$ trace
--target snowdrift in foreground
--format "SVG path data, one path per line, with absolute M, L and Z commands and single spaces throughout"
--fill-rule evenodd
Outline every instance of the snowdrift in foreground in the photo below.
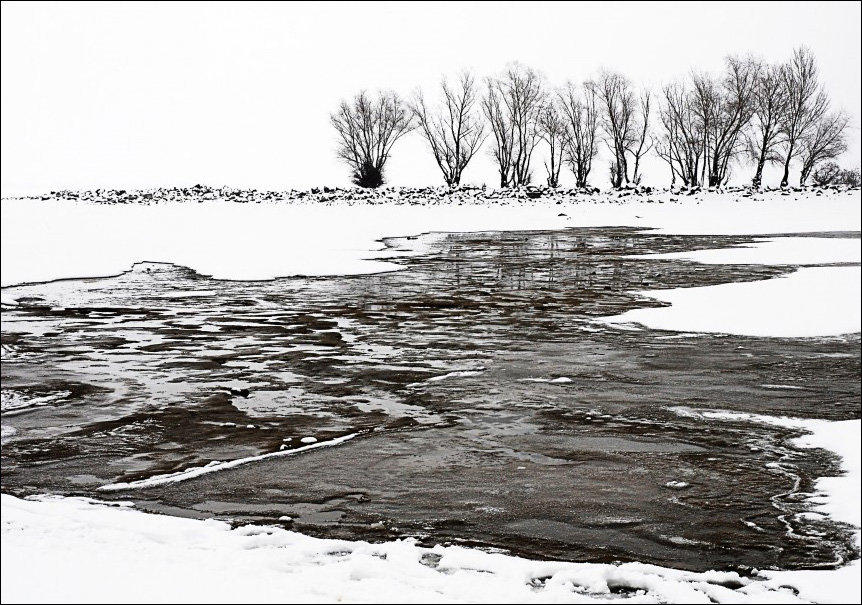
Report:
M 213 199 L 202 203 L 174 202 L 150 205 L 138 204 L 105 205 L 64 200 L 3 199 L 0 238 L 3 285 L 71 277 L 94 277 L 120 274 L 139 261 L 162 261 L 192 268 L 200 273 L 226 279 L 269 279 L 282 276 L 366 273 L 397 269 L 397 265 L 378 260 L 393 253 L 381 250 L 380 238 L 413 235 L 434 231 L 455 232 L 544 229 L 598 226 L 651 227 L 678 234 L 770 234 L 860 230 L 860 191 L 854 190 L 818 195 L 812 191 L 782 195 L 778 190 L 746 198 L 740 193 L 703 192 L 689 196 L 663 191 L 643 197 L 619 199 L 614 192 L 576 199 L 564 196 L 525 201 L 501 199 L 473 204 L 409 205 L 392 200 L 373 204 L 344 201 L 325 205 L 293 202 L 239 203 Z
M 859 267 L 811 267 L 800 269 L 788 275 L 774 279 L 700 287 L 642 291 L 637 294 L 670 303 L 668 307 L 635 309 L 619 315 L 603 318 L 602 321 L 611 324 L 638 324 L 655 329 L 689 332 L 706 332 L 768 337 L 807 337 L 830 336 L 860 332 L 862 301 L 862 274 Z
M 148 514 L 123 506 L 107 506 L 83 499 L 46 497 L 25 501 L 2 494 L 2 602 L 522 602 L 591 602 L 604 601 L 702 603 L 718 602 L 757 603 L 846 602 L 859 596 L 860 564 L 829 571 L 765 572 L 753 580 L 731 572 L 694 573 L 637 563 L 617 565 L 535 561 L 455 546 L 423 548 L 408 540 L 377 544 L 311 538 L 276 527 L 246 526 L 231 530 L 227 523 Z

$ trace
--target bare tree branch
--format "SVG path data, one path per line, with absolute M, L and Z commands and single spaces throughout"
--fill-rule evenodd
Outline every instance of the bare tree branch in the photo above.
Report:
M 597 136 L 599 123 L 596 94 L 594 87 L 589 83 L 582 86 L 582 92 L 570 82 L 565 88 L 557 93 L 559 105 L 565 121 L 565 156 L 568 163 L 575 176 L 577 187 L 588 187 L 588 179 L 592 166 L 592 162 L 598 153 L 598 141 Z
M 756 164 L 756 171 L 751 183 L 757 189 L 762 184 L 762 175 L 765 164 L 782 161 L 778 149 L 782 141 L 779 125 L 781 117 L 786 113 L 787 100 L 784 94 L 780 65 L 764 65 L 759 68 L 752 96 L 753 108 L 752 127 L 746 141 L 747 153 Z
M 800 143 L 821 120 L 828 110 L 829 100 L 818 80 L 819 73 L 813 53 L 804 46 L 796 49 L 790 61 L 781 68 L 781 78 L 786 107 L 779 121 L 779 127 L 783 138 L 781 147 L 783 152 L 784 170 L 781 186 L 785 187 L 789 180 L 789 166 L 792 159 L 801 153 Z
M 442 171 L 446 184 L 451 187 L 460 184 L 462 173 L 486 138 L 485 126 L 476 110 L 478 98 L 478 86 L 472 74 L 465 72 L 460 77 L 456 88 L 451 88 L 445 80 L 442 82 L 443 102 L 441 107 L 429 109 L 421 92 L 417 93 L 411 107 L 423 135 L 429 144 L 438 166 Z
M 804 185 L 813 168 L 821 161 L 837 158 L 847 149 L 845 133 L 849 123 L 849 117 L 843 112 L 837 112 L 823 115 L 816 121 L 808 132 L 802 136 L 800 148 L 800 158 L 802 162 L 800 185 Z
M 482 100 L 483 111 L 489 123 L 495 144 L 491 154 L 498 167 L 501 187 L 528 185 L 531 179 L 530 163 L 533 152 L 539 140 L 538 120 L 545 104 L 545 94 L 542 80 L 538 73 L 531 69 L 512 63 L 501 78 L 488 79 L 486 93 Z
M 557 105 L 553 99 L 548 99 L 539 117 L 538 123 L 540 138 L 549 145 L 549 161 L 545 162 L 548 186 L 555 188 L 559 186 L 559 179 L 562 166 L 567 132 L 566 127 L 566 122 Z

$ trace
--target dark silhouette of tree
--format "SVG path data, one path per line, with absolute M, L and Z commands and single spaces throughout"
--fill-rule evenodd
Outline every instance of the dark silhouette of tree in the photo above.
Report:
M 647 143 L 649 135 L 651 108 L 651 94 L 648 90 L 644 89 L 639 98 L 639 110 L 633 139 L 626 150 L 632 157 L 633 161 L 633 169 L 632 182 L 636 184 L 640 184 L 643 175 L 640 171 L 640 164 L 642 157 L 652 149 L 653 145 L 651 137 Z
M 603 71 L 592 85 L 595 91 L 601 107 L 601 123 L 605 136 L 605 141 L 613 156 L 610 168 L 612 187 L 619 188 L 629 183 L 628 161 L 626 155 L 636 136 L 635 111 L 636 101 L 630 82 L 623 75 L 613 72 Z
M 651 94 L 646 89 L 637 97 L 629 80 L 620 74 L 614 72 L 602 71 L 595 82 L 589 85 L 594 91 L 599 102 L 602 129 L 605 135 L 605 141 L 614 158 L 610 166 L 611 183 L 614 188 L 640 182 L 642 177 L 640 170 L 641 159 L 654 146 L 649 134 Z M 630 178 L 629 174 L 630 165 L 635 169 Z
M 395 142 L 414 127 L 411 113 L 395 92 L 380 92 L 374 100 L 363 90 L 353 98 L 352 103 L 343 100 L 337 112 L 331 114 L 330 119 L 339 136 L 338 156 L 352 168 L 352 182 L 360 187 L 375 188 L 384 184 L 384 167 L 391 154 Z
M 703 125 L 696 115 L 693 106 L 693 92 L 684 84 L 676 83 L 663 87 L 663 99 L 659 113 L 664 132 L 655 142 L 656 153 L 669 164 L 672 175 L 672 186 L 678 177 L 685 186 L 699 186 L 705 145 Z
M 529 184 L 531 180 L 530 161 L 539 139 L 538 119 L 544 106 L 545 96 L 542 80 L 538 73 L 531 69 L 517 64 L 511 64 L 502 77 L 488 79 L 486 93 L 482 100 L 482 108 L 490 127 L 495 145 L 491 153 L 498 167 L 501 187 L 511 187 Z
M 443 174 L 446 184 L 452 187 L 460 184 L 462 173 L 481 145 L 486 137 L 484 124 L 476 108 L 479 92 L 475 79 L 468 71 L 460 75 L 457 86 L 453 88 L 444 80 L 442 84 L 443 102 L 441 107 L 429 109 L 421 92 L 417 93 L 412 108 L 422 134 L 428 142 L 437 163 Z
M 592 162 L 598 152 L 598 126 L 599 122 L 595 91 L 592 85 L 583 85 L 582 92 L 574 85 L 570 83 L 557 94 L 559 104 L 565 123 L 565 157 L 575 177 L 577 187 L 586 187 L 592 166 Z
M 559 186 L 559 179 L 563 161 L 563 156 L 567 134 L 566 129 L 566 122 L 553 99 L 548 99 L 540 115 L 538 124 L 540 136 L 549 146 L 549 161 L 545 162 L 548 186 L 555 188 Z
M 862 183 L 862 174 L 859 167 L 842 170 L 839 180 L 840 183 L 846 185 L 853 187 L 860 187 L 860 183 Z
M 786 102 L 780 65 L 760 65 L 754 87 L 752 100 L 753 104 L 752 126 L 746 142 L 748 154 L 757 166 L 751 185 L 756 188 L 761 187 L 763 170 L 766 163 L 777 163 L 782 159 L 778 149 L 781 142 L 780 120 L 786 111 Z
M 834 160 L 821 165 L 812 171 L 811 177 L 815 184 L 819 186 L 834 185 L 846 185 L 852 187 L 859 187 L 862 180 L 862 174 L 860 174 L 860 168 L 848 169 L 842 169 Z
M 792 159 L 800 155 L 801 151 L 800 143 L 822 119 L 828 109 L 828 99 L 819 82 L 819 73 L 814 56 L 806 47 L 796 48 L 790 61 L 781 67 L 781 76 L 785 105 L 785 110 L 779 121 L 779 126 L 782 137 L 782 145 L 784 168 L 781 187 L 787 186 L 789 179 L 789 167 Z
M 749 123 L 753 112 L 753 92 L 758 73 L 758 65 L 752 58 L 727 57 L 725 74 L 719 78 L 704 74 L 693 74 L 693 97 L 692 106 L 704 135 L 704 162 L 702 166 L 703 176 L 700 182 L 706 182 L 709 187 L 720 187 L 726 184 L 729 174 L 729 165 L 740 153 L 744 139 L 741 135 Z
M 800 158 L 802 163 L 800 179 L 800 185 L 805 185 L 807 178 L 818 163 L 836 158 L 842 154 L 847 148 L 845 137 L 845 132 L 849 122 L 849 117 L 842 112 L 824 114 L 814 123 L 812 127 L 802 138 L 800 144 Z

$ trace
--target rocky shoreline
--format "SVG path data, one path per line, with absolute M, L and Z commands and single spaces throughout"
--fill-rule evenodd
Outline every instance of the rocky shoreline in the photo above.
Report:
M 445 204 L 477 204 L 519 201 L 541 200 L 562 203 L 590 200 L 618 200 L 629 197 L 633 198 L 679 196 L 694 196 L 701 194 L 735 195 L 745 198 L 751 198 L 761 194 L 775 194 L 787 196 L 805 191 L 819 195 L 844 192 L 861 188 L 841 185 L 754 189 L 747 186 L 728 187 L 717 190 L 698 187 L 659 188 L 639 187 L 602 191 L 597 188 L 552 188 L 545 186 L 535 186 L 506 189 L 466 186 L 454 188 L 442 187 L 385 187 L 377 189 L 327 187 L 298 190 L 272 191 L 198 185 L 191 187 L 178 187 L 131 190 L 101 189 L 77 191 L 70 190 L 54 191 L 41 195 L 21 196 L 16 199 L 50 200 L 54 199 L 105 204 L 155 204 L 181 202 L 225 201 L 239 203 L 297 202 L 304 203 L 351 203 L 374 204 L 386 203 L 422 205 Z

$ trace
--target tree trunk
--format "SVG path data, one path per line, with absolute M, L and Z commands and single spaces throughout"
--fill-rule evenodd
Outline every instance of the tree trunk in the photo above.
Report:
M 757 164 L 756 172 L 752 180 L 752 186 L 759 189 L 761 186 L 763 169 L 765 164 L 766 158 L 766 152 L 765 147 L 761 151 L 761 153 L 758 159 Z
M 752 187 L 758 189 L 761 187 L 762 179 L 763 164 L 758 161 L 756 172 L 752 180 Z
M 799 180 L 800 187 L 805 185 L 805 184 L 813 166 L 803 165 L 800 176 L 800 182 Z
M 784 170 L 783 175 L 780 186 L 783 188 L 787 186 L 789 181 L 789 167 L 792 156 L 793 147 L 792 144 L 788 151 L 784 164 Z

